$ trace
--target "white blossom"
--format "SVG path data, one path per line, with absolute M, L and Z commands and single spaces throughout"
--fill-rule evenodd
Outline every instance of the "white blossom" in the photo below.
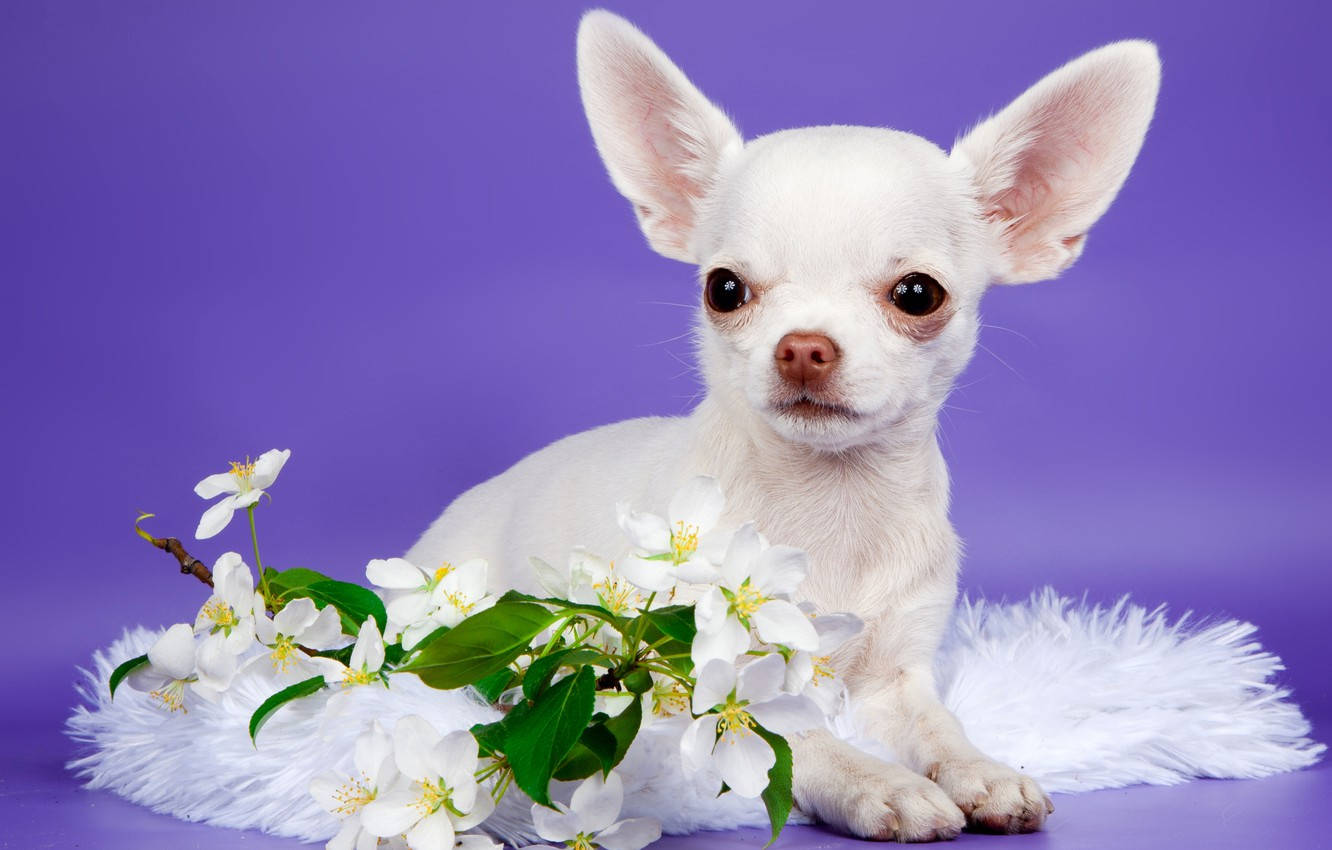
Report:
M 270 650 L 266 655 L 257 656 L 253 662 L 269 661 L 274 673 L 280 676 L 288 676 L 316 668 L 300 647 L 318 651 L 337 648 L 346 644 L 346 637 L 342 634 L 340 617 L 336 608 L 330 604 L 319 610 L 310 598 L 300 597 L 289 602 L 270 619 L 262 615 L 255 617 L 255 632 L 257 640 Z
M 631 554 L 620 561 L 620 570 L 624 577 L 637 586 L 650 592 L 669 591 L 679 581 L 702 583 L 712 579 L 726 549 L 728 535 L 715 528 L 725 506 L 724 496 L 716 479 L 701 475 L 690 480 L 676 493 L 669 504 L 667 517 L 632 511 L 627 504 L 617 505 L 617 521 L 634 548 Z
M 398 773 L 394 759 L 392 738 L 377 720 L 370 730 L 357 739 L 354 752 L 354 773 L 348 777 L 330 772 L 313 779 L 309 787 L 310 793 L 323 808 L 341 820 L 340 830 L 326 845 L 327 850 L 371 850 L 379 846 L 379 837 L 366 831 L 362 824 L 362 812 L 366 805 L 375 800 L 382 791 L 392 786 L 398 780 Z
M 262 496 L 265 489 L 273 484 L 290 455 L 290 450 L 274 450 L 265 451 L 255 462 L 232 462 L 230 471 L 210 475 L 198 483 L 194 489 L 197 495 L 205 499 L 212 499 L 219 495 L 228 494 L 223 498 L 209 507 L 202 516 L 196 531 L 196 539 L 211 538 L 224 529 L 230 522 L 235 511 L 253 506 Z
M 403 835 L 411 850 L 448 850 L 456 845 L 457 833 L 481 823 L 495 807 L 490 795 L 478 786 L 475 775 L 478 765 L 478 745 L 470 732 L 463 729 L 442 737 L 424 718 L 413 715 L 399 719 L 394 729 L 394 756 L 397 768 L 405 781 L 390 791 L 381 793 L 362 810 L 363 829 L 382 837 Z
M 410 649 L 431 632 L 443 626 L 453 627 L 466 617 L 494 605 L 495 598 L 487 594 L 487 562 L 481 559 L 472 559 L 455 566 L 446 562 L 434 571 L 424 570 L 402 558 L 372 560 L 366 567 L 366 575 L 371 583 L 388 591 L 386 637 L 390 640 L 401 640 L 404 649 Z
M 254 590 L 254 579 L 250 569 L 236 552 L 226 552 L 216 560 L 213 571 L 214 591 L 197 613 L 193 632 L 205 636 L 198 650 L 198 675 L 203 684 L 219 692 L 228 688 L 238 668 L 238 658 L 253 646 L 255 638 L 257 617 L 265 618 L 263 598 Z
M 211 700 L 217 695 L 199 682 L 196 667 L 196 644 L 192 627 L 183 623 L 172 626 L 164 632 L 147 652 L 149 664 L 132 671 L 125 681 L 134 689 L 148 693 L 151 698 L 170 711 L 187 711 L 187 694 L 191 691 Z
M 623 784 L 619 775 L 612 770 L 604 779 L 600 773 L 595 773 L 578 786 L 568 806 L 557 803 L 555 810 L 535 803 L 532 807 L 532 818 L 536 831 L 542 838 L 565 843 L 567 847 L 583 850 L 600 847 L 610 850 L 639 850 L 662 836 L 660 823 L 651 817 L 617 821 L 623 802 Z
M 862 630 L 863 624 L 859 618 L 849 613 L 814 614 L 812 604 L 802 603 L 799 607 L 810 619 L 818 637 L 818 643 L 814 651 L 794 651 L 787 663 L 784 688 L 787 693 L 802 694 L 813 700 L 827 716 L 834 713 L 845 694 L 845 686 L 837 676 L 829 658 L 835 650 Z
M 817 634 L 805 614 L 787 597 L 796 590 L 807 574 L 807 558 L 803 551 L 787 546 L 768 546 L 750 522 L 735 532 L 725 555 L 716 584 L 699 599 L 695 611 L 697 632 L 691 648 L 691 657 L 699 668 L 712 658 L 730 662 L 750 648 L 751 625 L 762 642 L 801 651 L 813 651 L 818 645 Z
M 785 736 L 823 724 L 823 715 L 807 697 L 781 693 L 786 665 L 780 655 L 770 654 L 746 665 L 737 673 L 734 665 L 719 659 L 710 660 L 699 672 L 692 700 L 693 713 L 700 716 L 690 724 L 681 741 L 681 750 L 686 766 L 696 771 L 698 780 L 718 787 L 717 776 L 741 797 L 758 797 L 768 784 L 767 773 L 775 763 L 776 757 L 771 745 L 754 730 L 756 724 L 771 732 Z

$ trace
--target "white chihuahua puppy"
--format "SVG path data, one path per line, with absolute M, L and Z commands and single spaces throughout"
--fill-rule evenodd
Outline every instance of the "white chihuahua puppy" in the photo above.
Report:
M 800 595 L 823 611 L 854 611 L 866 629 L 832 659 L 854 695 L 864 730 L 890 746 L 903 763 L 884 763 L 820 731 L 795 741 L 795 801 L 804 813 L 861 838 L 913 841 L 953 838 L 967 825 L 999 833 L 1037 830 L 1053 807 L 1036 782 L 980 753 L 936 696 L 931 663 L 955 602 L 960 544 L 948 520 L 949 477 L 935 437 L 937 413 L 977 344 L 979 300 L 990 282 L 1017 283 L 1052 278 L 1079 257 L 1089 229 L 1112 202 L 1141 147 L 1154 107 L 1161 69 L 1153 44 L 1132 40 L 1104 46 L 1055 71 L 945 152 L 921 137 L 886 129 L 834 126 L 789 130 L 747 141 L 647 36 L 616 15 L 594 10 L 581 21 L 577 50 L 579 82 L 593 137 L 616 188 L 631 202 L 652 249 L 699 267 L 698 347 L 708 395 L 686 418 L 638 418 L 560 440 L 456 499 L 406 556 L 423 567 L 477 555 L 490 560 L 493 589 L 538 590 L 528 556 L 562 560 L 577 544 L 610 556 L 624 548 L 612 506 L 620 501 L 660 512 L 680 484 L 699 474 L 716 476 L 727 496 L 725 523 L 755 522 L 772 540 L 806 549 L 811 569 Z

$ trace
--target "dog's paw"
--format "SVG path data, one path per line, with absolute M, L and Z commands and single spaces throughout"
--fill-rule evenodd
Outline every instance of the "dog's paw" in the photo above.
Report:
M 1054 812 L 1053 803 L 1034 780 L 1006 766 L 992 760 L 981 758 L 942 761 L 931 766 L 925 773 L 966 816 L 967 821 L 973 828 L 989 832 L 1010 834 L 1033 832 L 1041 828 L 1047 815 Z
M 819 814 L 826 823 L 862 839 L 907 842 L 922 842 L 954 839 L 966 825 L 965 814 L 934 784 L 898 764 L 880 763 L 872 766 L 860 766 L 848 772 L 830 793 L 837 798 Z

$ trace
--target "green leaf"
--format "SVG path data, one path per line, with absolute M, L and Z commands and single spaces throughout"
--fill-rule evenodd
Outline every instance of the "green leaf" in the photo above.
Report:
M 619 714 L 588 727 L 569 755 L 553 774 L 555 778 L 561 780 L 584 779 L 599 769 L 606 774 L 621 762 L 640 729 L 642 718 L 642 700 L 634 700 Z M 613 740 L 613 747 L 607 748 L 607 733 Z
M 792 754 L 789 744 L 783 737 L 756 724 L 752 729 L 758 734 L 772 747 L 776 756 L 776 762 L 768 773 L 769 782 L 761 795 L 769 817 L 771 828 L 771 838 L 765 847 L 769 846 L 777 839 L 788 819 L 793 803 L 792 780 Z
M 533 661 L 526 672 L 522 684 L 524 695 L 533 700 L 562 666 L 577 667 L 583 664 L 600 661 L 609 662 L 604 653 L 591 647 L 578 647 L 558 650 Z
M 290 597 L 309 597 L 321 608 L 331 604 L 340 613 L 344 634 L 357 635 L 361 626 L 367 618 L 373 616 L 381 632 L 386 628 L 386 611 L 383 601 L 372 591 L 359 585 L 333 580 L 315 580 L 308 584 L 291 590 Z
M 452 689 L 475 683 L 503 669 L 516 658 L 528 650 L 532 639 L 556 619 L 556 615 L 543 606 L 527 602 L 500 602 L 490 608 L 466 618 L 450 631 L 434 640 L 399 670 L 416 673 L 426 685 L 439 689 Z
M 595 686 L 595 675 L 591 666 L 584 666 L 574 675 L 562 680 L 544 692 L 525 715 L 508 726 L 505 752 L 513 769 L 515 782 L 533 801 L 553 807 L 548 788 L 554 768 L 567 754 L 584 732 L 593 713 Z
M 506 667 L 473 683 L 472 688 L 489 703 L 494 704 L 504 692 L 510 688 L 517 674 L 512 670 Z
M 625 621 L 608 610 L 597 605 L 575 603 L 551 597 L 537 597 L 514 590 L 510 590 L 500 597 L 499 602 L 514 602 L 521 601 L 558 606 L 564 612 L 570 612 L 579 613 L 609 623 L 618 630 L 622 630 Z
M 112 672 L 109 679 L 109 686 L 110 694 L 113 700 L 116 691 L 121 682 L 130 674 L 139 668 L 150 663 L 147 655 L 145 654 L 130 659 L 117 666 Z
M 288 702 L 314 694 L 324 687 L 325 681 L 322 676 L 317 676 L 302 681 L 281 690 L 269 697 L 253 714 L 249 723 L 250 738 L 254 741 L 258 732 L 277 710 Z
M 641 619 L 648 624 L 645 635 L 650 643 L 655 642 L 654 637 L 666 636 L 686 644 L 691 644 L 696 634 L 695 609 L 693 605 L 672 605 L 641 614 Z
M 277 571 L 270 568 L 265 568 L 265 574 L 271 591 L 281 597 L 289 597 L 302 595 L 295 592 L 315 582 L 332 580 L 330 577 L 311 569 L 297 567 L 281 571 Z
M 470 728 L 473 737 L 477 740 L 480 752 L 484 756 L 502 754 L 506 749 L 507 730 L 504 725 L 505 719 L 486 724 L 476 724 Z

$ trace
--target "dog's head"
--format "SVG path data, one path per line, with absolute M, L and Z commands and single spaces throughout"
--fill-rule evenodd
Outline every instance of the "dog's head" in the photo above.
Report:
M 578 36 L 579 81 L 593 136 L 615 186 L 631 203 L 654 250 L 699 267 L 701 359 L 711 393 L 724 404 L 744 405 L 786 439 L 833 451 L 869 442 L 903 422 L 934 416 L 976 346 L 979 298 L 990 282 L 1018 283 L 1054 277 L 1078 258 L 1090 227 L 1111 203 L 1138 153 L 1154 108 L 1160 73 L 1155 47 L 1132 40 L 1104 46 L 1055 71 L 945 152 L 923 138 L 892 130 L 839 126 L 787 130 L 745 142 L 729 119 L 700 93 L 658 47 L 625 20 L 599 10 L 584 17 Z

